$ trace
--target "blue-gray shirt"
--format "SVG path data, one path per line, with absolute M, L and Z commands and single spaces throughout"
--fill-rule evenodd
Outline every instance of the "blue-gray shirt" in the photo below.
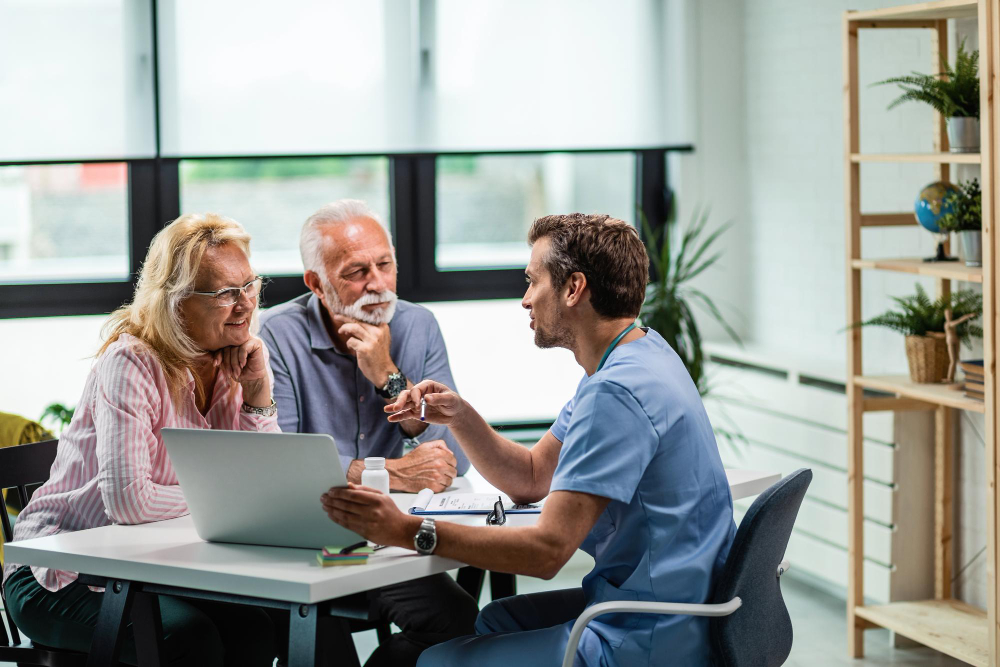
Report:
M 329 433 L 336 441 L 345 473 L 352 460 L 373 456 L 395 458 L 402 457 L 405 434 L 398 425 L 388 422 L 384 411 L 385 401 L 375 393 L 375 387 L 360 371 L 355 357 L 337 350 L 323 322 L 320 300 L 311 292 L 268 310 L 262 316 L 261 337 L 268 349 L 274 378 L 274 399 L 277 404 L 279 425 L 283 432 Z M 433 379 L 455 389 L 441 330 L 433 314 L 422 306 L 399 300 L 389 328 L 391 336 L 390 355 L 394 363 L 411 382 Z M 419 442 L 442 439 L 456 456 L 458 474 L 464 474 L 470 463 L 449 428 L 439 425 L 430 425 L 418 436 Z

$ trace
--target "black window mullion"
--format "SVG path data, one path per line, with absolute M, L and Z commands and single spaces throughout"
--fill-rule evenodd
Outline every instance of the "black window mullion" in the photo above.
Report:
M 419 235 L 417 224 L 416 158 L 409 156 L 390 157 L 389 168 L 390 206 L 391 216 L 390 227 L 398 265 L 397 284 L 397 292 L 401 298 L 416 300 L 416 295 L 419 290 L 418 271 L 419 257 L 416 240 Z

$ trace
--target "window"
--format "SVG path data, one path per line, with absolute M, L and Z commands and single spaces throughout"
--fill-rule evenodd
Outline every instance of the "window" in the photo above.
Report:
M 435 266 L 440 270 L 500 268 L 520 268 L 526 265 L 531 253 L 525 238 L 534 218 L 553 213 L 606 213 L 635 224 L 635 156 L 630 152 L 610 153 L 555 153 L 540 155 L 444 156 L 437 158 Z
M 659 0 L 620 0 L 614 3 L 589 0 L 506 0 L 502 2 L 470 2 L 466 0 L 436 0 L 433 27 L 420 23 L 420 32 L 432 35 L 432 78 L 426 85 L 433 93 L 433 146 L 441 150 L 475 150 L 485 147 L 517 150 L 565 146 L 592 148 L 650 144 L 667 140 L 668 118 L 677 112 L 679 104 L 668 113 L 662 93 L 668 75 L 681 68 L 678 59 L 668 59 L 666 48 L 672 36 L 664 17 L 664 4 Z
M 338 199 L 348 198 L 363 199 L 388 224 L 389 218 L 388 160 L 384 158 L 314 158 L 181 160 L 180 165 L 181 212 L 215 212 L 240 221 L 251 235 L 255 269 L 267 275 L 301 274 L 303 270 L 299 250 L 299 234 L 304 221 L 322 205 Z
M 392 68 L 398 79 L 389 81 L 386 60 L 388 17 L 382 1 L 330 2 L 323 0 L 297 0 L 281 3 L 247 3 L 240 0 L 214 0 L 210 2 L 161 1 L 159 14 L 163 110 L 163 152 L 170 156 L 286 155 L 384 151 L 410 117 L 395 97 L 405 81 L 406 64 Z M 408 11 L 406 3 L 391 3 L 394 8 Z
M 151 12 L 146 3 L 129 0 L 0 0 L 0 133 L 0 162 L 27 161 L 114 159 L 154 156 L 154 140 Z
M 123 163 L 91 163 L 87 164 L 36 165 L 0 167 L 0 283 L 22 283 L 43 280 L 100 280 L 127 279 L 129 275 L 127 165 Z

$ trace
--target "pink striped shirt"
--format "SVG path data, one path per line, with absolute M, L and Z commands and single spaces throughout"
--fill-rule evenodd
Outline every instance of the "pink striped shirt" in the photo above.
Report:
M 61 436 L 49 480 L 37 490 L 15 524 L 14 541 L 113 524 L 136 524 L 175 518 L 189 512 L 159 432 L 165 427 L 258 431 L 279 431 L 277 418 L 247 414 L 241 410 L 242 388 L 237 384 L 234 392 L 221 372 L 216 381 L 209 410 L 203 417 L 195 402 L 194 379 L 191 375 L 179 406 L 171 400 L 166 377 L 157 358 L 143 342 L 125 333 L 99 357 L 91 370 L 73 421 Z M 56 592 L 76 579 L 77 573 L 32 567 L 33 575 L 44 588 Z M 10 562 L 4 566 L 4 580 L 19 566 Z

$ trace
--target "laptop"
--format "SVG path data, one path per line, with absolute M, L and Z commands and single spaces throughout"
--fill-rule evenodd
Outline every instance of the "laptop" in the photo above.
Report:
M 324 434 L 294 434 L 194 429 L 162 428 L 162 437 L 185 497 L 198 535 L 206 541 L 316 549 L 353 544 L 362 540 L 359 535 L 333 522 L 322 508 L 320 496 L 332 487 L 344 487 L 347 483 L 333 438 Z

